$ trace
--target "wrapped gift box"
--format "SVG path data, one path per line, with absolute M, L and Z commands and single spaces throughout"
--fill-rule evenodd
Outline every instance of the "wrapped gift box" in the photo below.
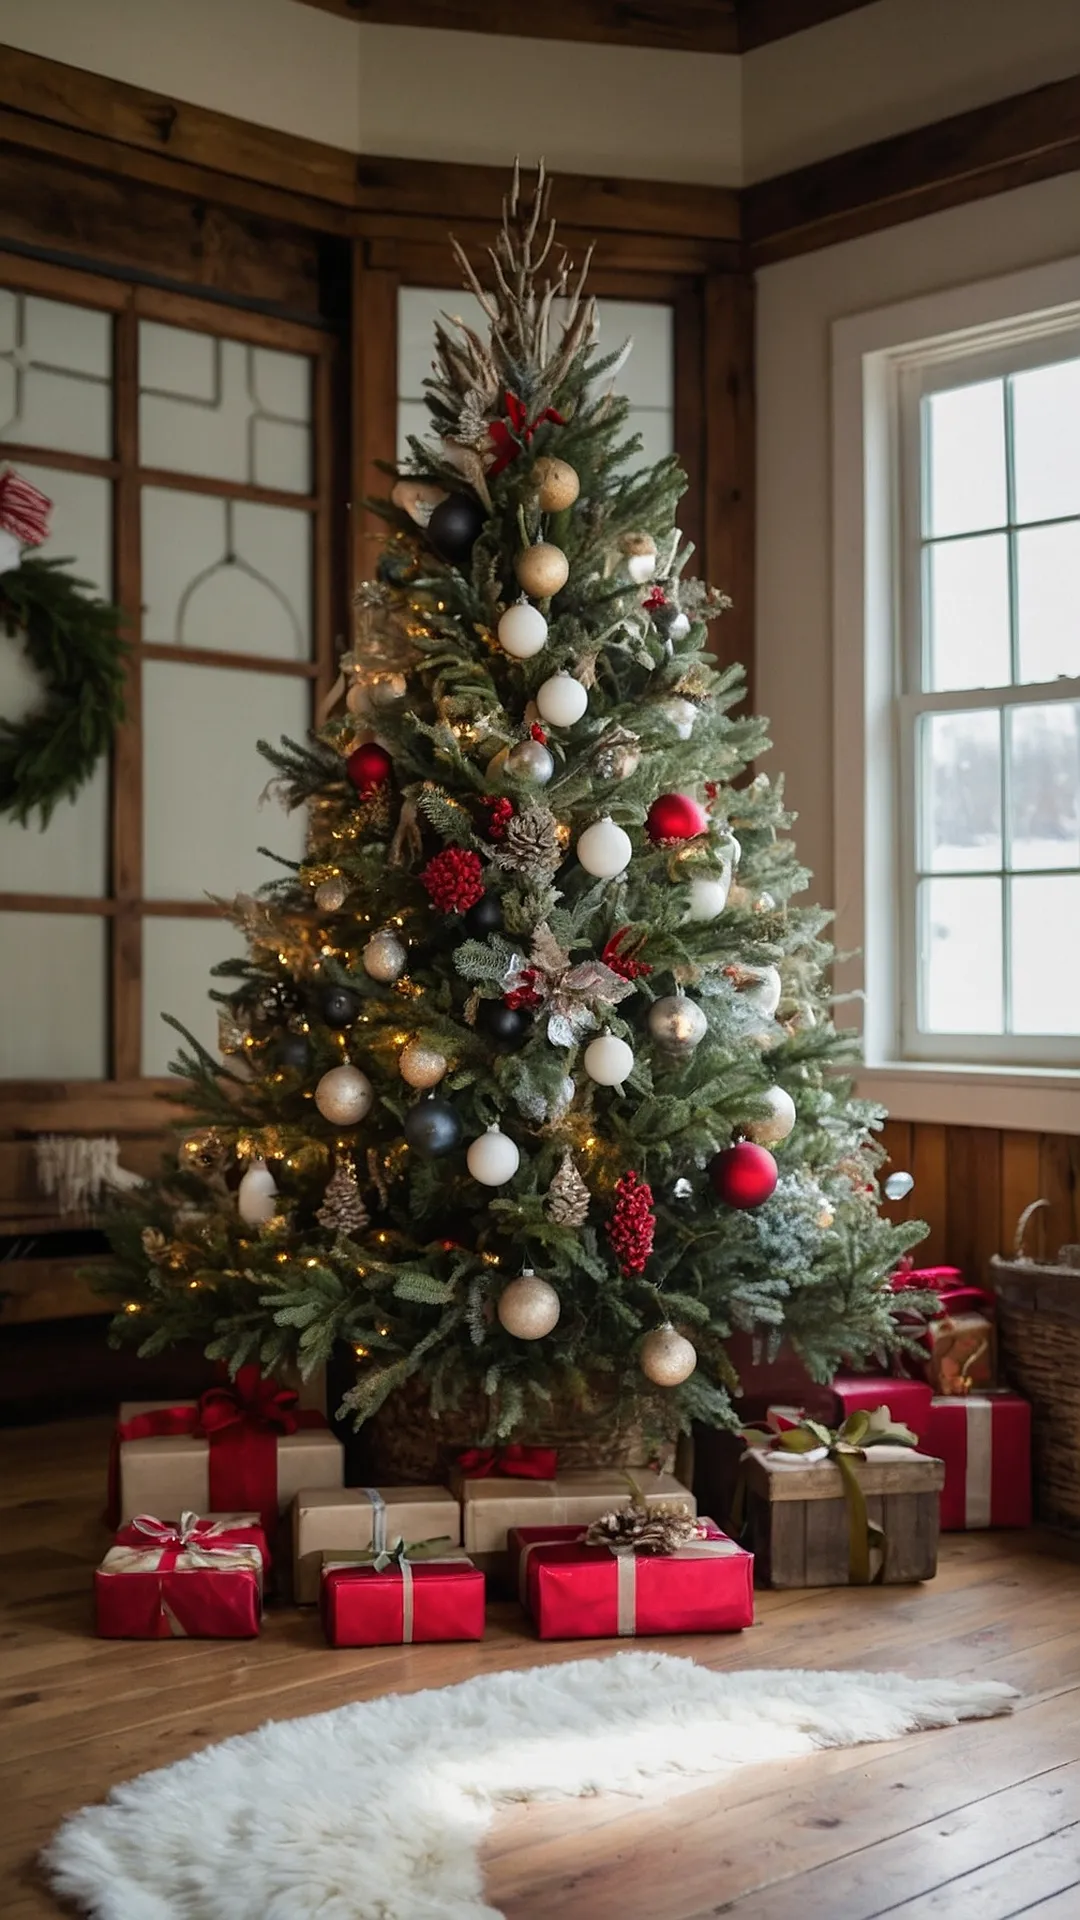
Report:
M 345 1550 L 385 1551 L 398 1541 L 443 1538 L 455 1548 L 461 1542 L 461 1513 L 459 1503 L 444 1486 L 416 1486 L 399 1488 L 320 1488 L 300 1490 L 293 1503 L 293 1539 L 294 1599 L 301 1604 L 318 1603 L 324 1554 L 330 1553 L 337 1557 Z
M 671 1554 L 617 1552 L 607 1545 L 587 1546 L 585 1526 L 524 1526 L 510 1529 L 508 1544 L 520 1596 L 542 1639 L 582 1638 L 738 1631 L 753 1624 L 753 1557 L 708 1520 L 701 1521 L 702 1535 Z
M 908 1427 L 915 1435 L 917 1442 L 923 1443 L 929 1423 L 932 1391 L 926 1381 L 887 1376 L 845 1375 L 836 1375 L 831 1384 L 834 1401 L 833 1419 L 826 1424 L 839 1425 L 855 1411 L 873 1411 L 882 1406 L 887 1407 L 892 1420 Z M 927 1451 L 933 1453 L 934 1449 L 928 1446 Z
M 851 1531 L 841 1471 L 832 1460 L 754 1449 L 743 1458 L 742 1469 L 747 1525 L 742 1537 L 755 1555 L 761 1578 L 774 1587 L 795 1588 L 851 1584 Z M 850 1456 L 865 1500 L 868 1519 L 884 1530 L 885 1542 L 881 1565 L 872 1569 L 875 1580 L 886 1584 L 916 1582 L 932 1578 L 936 1571 L 939 1524 L 939 1496 L 946 1475 L 942 1462 L 902 1446 L 874 1445 L 864 1460 Z
M 921 1372 L 935 1395 L 959 1395 L 992 1387 L 996 1381 L 997 1349 L 994 1296 L 983 1288 L 967 1284 L 960 1269 L 947 1267 L 907 1270 L 893 1277 L 892 1287 L 900 1295 L 913 1288 L 938 1294 L 942 1311 L 926 1321 L 921 1315 L 902 1316 L 913 1326 L 923 1326 L 924 1362 L 909 1354 L 906 1363 L 910 1370 Z
M 461 1550 L 417 1561 L 395 1560 L 380 1572 L 370 1561 L 340 1560 L 333 1554 L 324 1555 L 321 1583 L 321 1605 L 324 1628 L 329 1645 L 340 1647 L 411 1644 L 421 1642 L 477 1640 L 483 1638 L 485 1619 L 485 1577 Z
M 999 1527 L 1027 1527 L 1032 1521 L 1031 1410 L 1029 1403 L 1013 1392 L 1001 1390 L 992 1393 L 934 1397 L 926 1445 L 945 1463 L 945 1478 L 941 1501 L 941 1528 L 949 1531 Z
M 258 1510 L 268 1535 L 273 1532 L 275 1514 L 285 1511 L 301 1488 L 342 1487 L 344 1449 L 317 1411 L 288 1407 L 287 1420 L 301 1423 L 289 1432 L 261 1422 L 256 1414 L 211 1431 L 202 1431 L 204 1402 L 143 1401 L 123 1403 L 119 1409 L 111 1498 L 113 1523 L 126 1523 L 142 1512 L 175 1519 L 184 1511 Z
M 252 1637 L 258 1634 L 261 1617 L 263 1577 L 268 1558 L 265 1537 L 257 1515 L 248 1513 L 198 1516 L 185 1512 L 175 1524 L 144 1515 L 120 1531 L 95 1574 L 96 1625 L 98 1636 L 146 1639 Z
M 473 1479 L 456 1472 L 451 1484 L 462 1505 L 462 1535 L 466 1552 L 487 1555 L 505 1554 L 510 1527 L 545 1525 L 587 1525 L 612 1509 L 625 1505 L 632 1488 L 627 1474 L 616 1469 L 562 1474 L 550 1480 L 491 1477 Z M 648 1506 L 664 1502 L 680 1502 L 692 1516 L 697 1508 L 691 1492 L 672 1475 L 641 1470 L 632 1477 Z

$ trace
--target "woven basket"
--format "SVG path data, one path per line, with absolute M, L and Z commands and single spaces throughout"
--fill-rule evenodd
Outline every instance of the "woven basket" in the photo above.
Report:
M 1037 1517 L 1052 1524 L 1080 1530 L 1080 1246 L 1063 1247 L 1054 1263 L 1024 1253 L 1026 1228 L 1049 1203 L 1037 1200 L 1020 1215 L 1013 1258 L 991 1258 L 989 1280 L 997 1295 L 1000 1348 L 1006 1378 L 1031 1403 L 1035 1502 Z
M 398 1485 L 444 1482 L 457 1457 L 483 1434 L 489 1414 L 487 1398 L 478 1397 L 476 1404 L 434 1415 L 423 1379 L 415 1378 L 393 1393 L 363 1429 L 375 1484 Z M 553 1408 L 543 1422 L 514 1434 L 515 1441 L 557 1448 L 560 1471 L 655 1466 L 670 1472 L 675 1467 L 676 1431 L 664 1422 L 662 1411 L 653 1417 L 639 1409 L 619 1408 L 610 1393 L 605 1400 L 598 1388 L 593 1412 Z

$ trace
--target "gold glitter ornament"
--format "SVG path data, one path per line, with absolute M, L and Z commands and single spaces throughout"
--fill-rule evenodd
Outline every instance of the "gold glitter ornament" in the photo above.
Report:
M 575 503 L 580 494 L 580 482 L 578 474 L 567 462 L 551 457 L 542 457 L 534 463 L 533 476 L 538 488 L 538 504 L 542 512 L 556 512 L 565 510 Z
M 542 1338 L 553 1330 L 560 1316 L 560 1300 L 555 1288 L 527 1268 L 520 1277 L 510 1282 L 500 1295 L 497 1305 L 498 1319 L 507 1332 L 519 1339 L 533 1340 Z
M 643 1373 L 655 1385 L 667 1388 L 678 1386 L 691 1376 L 697 1366 L 697 1353 L 691 1342 L 678 1333 L 669 1322 L 645 1336 L 640 1349 L 639 1360 Z
M 519 552 L 514 563 L 517 579 L 524 592 L 537 599 L 549 598 L 560 592 L 569 577 L 569 563 L 564 552 L 552 543 L 540 542 Z
M 447 1059 L 436 1049 L 413 1040 L 404 1047 L 399 1058 L 399 1071 L 405 1083 L 417 1090 L 427 1090 L 438 1084 L 445 1075 L 448 1065 Z
M 347 895 L 346 883 L 341 876 L 336 875 L 327 878 L 315 888 L 315 902 L 320 911 L 328 913 L 336 913 L 344 906 Z

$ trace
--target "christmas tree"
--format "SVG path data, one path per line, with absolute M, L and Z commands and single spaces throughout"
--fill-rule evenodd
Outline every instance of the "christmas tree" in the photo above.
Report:
M 792 903 L 808 883 L 789 841 L 781 787 L 751 768 L 768 744 L 762 721 L 732 714 L 743 693 L 740 670 L 718 671 L 706 641 L 725 596 L 696 579 L 674 515 L 686 481 L 674 457 L 640 472 L 613 379 L 625 352 L 600 352 L 595 304 L 555 250 L 543 181 L 524 199 L 515 174 L 487 292 L 457 254 L 491 324 L 488 338 L 459 321 L 439 322 L 428 394 L 432 425 L 379 507 L 390 529 L 375 581 L 360 590 L 344 708 L 305 743 L 263 747 L 285 805 L 309 810 L 305 861 L 230 910 L 247 937 L 247 958 L 219 966 L 223 1060 L 188 1039 L 176 1066 L 191 1123 L 162 1176 L 114 1219 L 111 1281 L 126 1297 L 115 1327 L 148 1353 L 193 1336 L 227 1363 L 314 1369 L 345 1342 L 357 1358 L 345 1405 L 361 1422 L 416 1376 L 435 1410 L 479 1403 L 488 1438 L 541 1431 L 553 1408 L 629 1405 L 659 1425 L 738 1424 L 727 1343 L 736 1328 L 792 1341 L 815 1376 L 899 1342 L 887 1277 L 922 1229 L 889 1225 L 878 1212 L 876 1110 L 853 1098 L 842 1069 L 851 1047 L 828 1020 L 826 913 Z

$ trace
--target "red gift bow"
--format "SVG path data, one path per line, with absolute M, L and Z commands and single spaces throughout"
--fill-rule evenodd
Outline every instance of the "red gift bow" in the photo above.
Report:
M 119 1443 L 142 1438 L 188 1435 L 209 1440 L 208 1506 L 216 1512 L 257 1511 L 269 1539 L 277 1527 L 277 1435 L 327 1426 L 325 1416 L 317 1410 L 299 1408 L 297 1392 L 263 1377 L 257 1363 L 240 1368 L 234 1381 L 207 1389 L 196 1404 L 152 1409 L 116 1426 L 110 1464 L 108 1524 L 115 1527 L 119 1517 Z
M 552 407 L 545 408 L 530 424 L 525 405 L 513 392 L 506 391 L 504 395 L 507 418 L 489 423 L 488 430 L 489 437 L 496 450 L 496 457 L 489 469 L 490 477 L 495 477 L 517 458 L 522 448 L 530 443 L 538 427 L 548 421 L 561 425 L 566 424 L 563 416 Z
M 501 1448 L 472 1448 L 461 1454 L 457 1463 L 458 1469 L 465 1478 L 480 1478 L 498 1476 L 544 1480 L 554 1479 L 557 1471 L 557 1449 L 548 1447 L 531 1446 L 514 1443 Z
M 24 545 L 33 546 L 41 544 L 48 535 L 48 520 L 53 504 L 51 500 L 10 467 L 0 477 L 0 529 L 11 534 Z
M 162 1554 L 157 1571 L 174 1571 L 182 1554 L 191 1552 L 214 1557 L 232 1558 L 239 1549 L 251 1546 L 249 1530 L 229 1521 L 203 1518 L 186 1511 L 178 1522 L 164 1521 L 150 1515 L 139 1515 L 118 1533 L 114 1545 L 157 1549 Z

